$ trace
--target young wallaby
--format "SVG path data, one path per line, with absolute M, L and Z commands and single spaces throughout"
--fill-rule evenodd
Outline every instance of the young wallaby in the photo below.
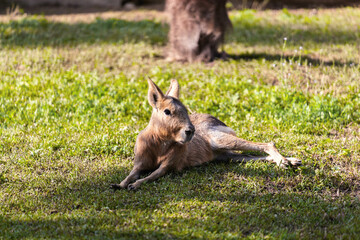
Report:
M 141 131 L 137 138 L 135 146 L 135 155 L 134 166 L 130 174 L 119 184 L 112 185 L 113 188 L 126 188 L 130 190 L 137 189 L 142 183 L 155 180 L 172 170 L 179 171 L 185 168 L 196 166 L 215 159 L 224 160 L 229 159 L 237 161 L 244 162 L 251 160 L 267 160 L 275 163 L 280 166 L 286 167 L 288 165 L 301 165 L 301 160 L 294 158 L 284 158 L 278 151 L 273 143 L 257 143 L 248 141 L 238 138 L 233 130 L 216 118 L 207 114 L 192 114 L 189 116 L 186 107 L 179 101 L 179 83 L 175 80 L 171 80 L 171 84 L 165 95 L 155 83 L 148 79 L 149 88 L 148 93 L 148 100 L 153 109 L 151 118 L 147 127 Z M 246 156 L 232 151 L 258 151 L 267 153 L 269 156 Z M 140 175 L 144 171 L 154 171 L 148 176 L 139 180 Z

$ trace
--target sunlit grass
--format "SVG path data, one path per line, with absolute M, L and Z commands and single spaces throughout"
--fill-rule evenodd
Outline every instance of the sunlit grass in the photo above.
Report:
M 2 16 L 0 26 L 0 238 L 92 238 L 185 238 L 228 239 L 237 238 L 312 238 L 357 238 L 360 227 L 359 193 L 360 189 L 359 160 L 360 141 L 359 114 L 360 98 L 359 9 L 348 8 L 324 10 L 272 11 L 257 12 L 250 10 L 230 12 L 234 28 L 223 48 L 231 55 L 230 61 L 207 64 L 190 64 L 168 63 L 163 60 L 168 29 L 162 13 L 150 11 L 88 15 L 78 15 L 72 20 L 65 16 L 31 16 L 12 19 Z M 139 131 L 146 126 L 151 112 L 147 99 L 147 76 L 165 90 L 171 78 L 179 79 L 181 87 L 181 99 L 191 111 L 209 113 L 219 118 L 234 129 L 239 136 L 252 141 L 275 142 L 284 155 L 297 157 L 303 160 L 303 166 L 295 170 L 285 170 L 264 162 L 243 164 L 229 163 L 212 163 L 179 173 L 172 173 L 153 183 L 143 185 L 138 192 L 119 191 L 114 193 L 108 186 L 112 183 L 119 183 L 131 169 L 135 139 Z

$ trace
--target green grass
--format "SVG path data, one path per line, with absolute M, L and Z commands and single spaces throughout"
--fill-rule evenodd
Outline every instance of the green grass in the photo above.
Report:
M 210 64 L 190 64 L 168 63 L 163 60 L 168 28 L 161 13 L 145 11 L 125 13 L 109 19 L 105 14 L 92 21 L 85 15 L 78 21 L 69 21 L 61 17 L 31 16 L 15 18 L 3 16 L 0 27 L 0 239 L 37 239 L 41 238 L 78 239 L 143 238 L 147 239 L 194 238 L 217 239 L 316 239 L 356 239 L 360 232 L 360 81 L 360 56 L 359 52 L 360 32 L 360 10 L 352 8 L 326 10 L 270 11 L 257 12 L 249 10 L 230 12 L 234 28 L 223 48 L 233 57 L 230 61 Z M 209 113 L 219 118 L 234 129 L 241 138 L 262 142 L 275 142 L 283 155 L 301 158 L 304 165 L 297 169 L 284 170 L 265 162 L 238 163 L 211 163 L 179 173 L 171 173 L 153 183 L 145 184 L 137 192 L 121 191 L 113 192 L 109 187 L 111 183 L 118 183 L 131 171 L 134 145 L 138 132 L 146 126 L 152 109 L 147 102 L 147 76 L 165 90 L 171 77 L 180 81 L 182 102 L 193 112 Z

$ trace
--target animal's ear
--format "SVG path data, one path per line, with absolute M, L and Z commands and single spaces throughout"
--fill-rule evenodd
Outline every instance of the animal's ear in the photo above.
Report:
M 172 79 L 171 82 L 170 86 L 166 93 L 166 95 L 173 97 L 177 99 L 179 99 L 179 85 L 177 80 L 176 79 Z
M 148 101 L 153 108 L 157 108 L 157 105 L 160 100 L 164 98 L 164 95 L 160 89 L 152 80 L 148 79 L 148 83 L 149 87 L 148 92 Z

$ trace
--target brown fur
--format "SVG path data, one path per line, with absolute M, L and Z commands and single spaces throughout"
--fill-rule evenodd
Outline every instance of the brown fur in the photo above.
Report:
M 218 57 L 226 58 L 226 54 L 218 52 L 219 45 L 223 42 L 226 31 L 232 28 L 232 26 L 226 10 L 226 0 L 166 0 L 166 10 L 170 18 L 169 47 L 168 60 L 173 61 L 190 61 L 188 62 L 198 61 L 209 62 Z
M 149 82 L 148 100 L 153 109 L 152 115 L 148 125 L 138 136 L 136 141 L 134 167 L 130 174 L 119 184 L 112 185 L 115 188 L 120 188 L 137 189 L 141 183 L 154 180 L 173 170 L 180 171 L 188 167 L 196 166 L 214 159 L 231 159 L 239 161 L 260 160 L 266 160 L 277 163 L 279 166 L 296 165 L 300 165 L 301 161 L 294 158 L 285 158 L 279 153 L 274 144 L 270 143 L 257 143 L 248 141 L 238 138 L 233 130 L 216 118 L 207 114 L 193 114 L 189 116 L 185 107 L 179 100 L 179 86 L 177 80 L 172 80 L 170 87 L 165 96 L 162 92 L 150 79 Z M 233 152 L 238 150 L 243 151 L 258 151 L 266 153 L 270 155 L 257 157 L 246 156 Z M 142 171 L 153 171 L 149 176 L 139 180 Z

